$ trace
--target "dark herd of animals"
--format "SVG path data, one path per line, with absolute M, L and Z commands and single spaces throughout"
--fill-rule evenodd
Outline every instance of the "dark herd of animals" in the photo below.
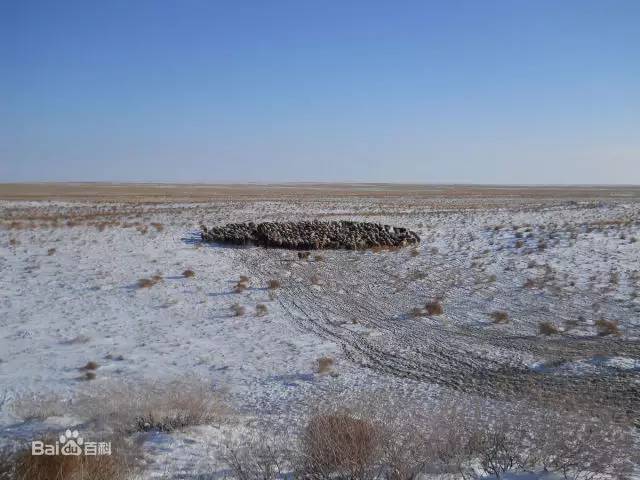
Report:
M 348 221 L 305 221 L 299 222 L 230 223 L 225 225 L 209 228 L 202 226 L 201 237 L 203 241 L 244 246 L 252 245 L 275 248 L 283 248 L 301 250 L 326 249 L 340 249 L 355 250 L 379 247 L 402 247 L 419 243 L 420 239 L 416 233 L 408 229 L 375 223 Z

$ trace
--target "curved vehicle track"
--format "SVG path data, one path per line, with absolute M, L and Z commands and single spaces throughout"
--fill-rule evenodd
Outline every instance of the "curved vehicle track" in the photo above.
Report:
M 614 337 L 544 337 L 505 330 L 487 321 L 487 306 L 508 300 L 509 313 L 522 323 L 573 318 L 575 312 L 594 300 L 583 295 L 576 304 L 558 297 L 533 298 L 533 294 L 508 288 L 512 278 L 502 279 L 486 289 L 478 288 L 460 256 L 419 256 L 420 268 L 429 273 L 424 281 L 418 282 L 408 279 L 413 260 L 407 252 L 373 254 L 369 253 L 337 252 L 322 261 L 299 261 L 288 259 L 283 251 L 250 249 L 237 258 L 255 279 L 264 283 L 274 276 L 284 280 L 276 298 L 284 312 L 301 328 L 341 345 L 346 357 L 354 363 L 386 374 L 435 384 L 468 393 L 499 399 L 530 397 L 553 401 L 571 393 L 573 398 L 590 407 L 613 406 L 620 412 L 636 416 L 640 413 L 640 373 L 635 370 L 628 371 L 596 366 L 591 371 L 579 372 L 557 368 L 567 363 L 603 356 L 614 355 L 640 358 L 640 342 Z M 432 318 L 413 318 L 407 313 L 417 301 L 438 296 L 445 292 L 445 315 Z M 542 368 L 531 368 L 531 362 L 542 360 Z

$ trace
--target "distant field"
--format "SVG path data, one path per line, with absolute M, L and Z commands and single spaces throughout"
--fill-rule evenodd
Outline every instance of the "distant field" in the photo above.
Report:
M 346 197 L 402 197 L 425 198 L 458 198 L 469 199 L 485 197 L 498 198 L 561 199 L 614 198 L 622 197 L 640 199 L 640 186 L 530 186 L 411 184 L 362 183 L 293 183 L 271 184 L 176 184 L 105 183 L 0 183 L 0 200 L 91 200 L 131 202 L 186 201 L 204 201 L 227 198 L 238 199 L 297 197 L 305 198 Z

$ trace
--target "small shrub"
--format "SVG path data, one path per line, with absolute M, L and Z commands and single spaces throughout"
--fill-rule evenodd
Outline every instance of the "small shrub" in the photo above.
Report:
M 272 290 L 277 289 L 281 287 L 281 282 L 275 279 L 271 279 L 273 280 L 269 280 L 268 284 L 268 288 Z
M 430 302 L 426 303 L 425 307 L 425 311 L 428 316 L 430 316 L 441 315 L 443 312 L 443 308 L 440 302 L 436 301 L 432 301 L 434 302 Z
M 302 251 L 304 252 L 298 252 L 297 255 L 298 259 L 302 260 L 310 258 L 311 252 L 307 251 Z
M 600 319 L 595 322 L 598 331 L 598 335 L 602 336 L 613 335 L 618 335 L 620 334 L 618 326 L 618 322 L 604 319 Z
M 86 365 L 81 368 L 81 370 L 95 370 L 100 366 L 94 361 L 88 361 Z
M 146 278 L 139 279 L 137 283 L 139 289 L 140 288 L 150 288 L 155 285 L 161 281 L 162 281 L 162 276 L 158 275 L 153 275 L 150 279 Z
M 190 269 L 186 269 L 182 274 L 184 278 L 190 278 L 195 276 L 195 272 L 194 271 Z
M 246 312 L 246 311 L 245 307 L 237 303 L 233 305 L 232 305 L 231 309 L 236 317 L 243 316 Z
M 248 283 L 242 280 L 235 285 L 234 290 L 235 293 L 241 293 L 247 289 L 248 287 Z
M 96 373 L 93 371 L 86 371 L 84 375 L 81 377 L 81 381 L 82 380 L 90 381 L 95 379 L 96 377 Z
M 56 251 L 56 248 L 49 248 L 47 252 L 47 255 L 50 256 L 54 255 Z
M 267 306 L 263 304 L 257 304 L 256 307 L 256 315 L 259 316 L 263 316 L 267 314 L 268 312 Z
M 539 325 L 539 333 L 545 335 L 552 335 L 560 333 L 559 329 L 552 323 L 551 322 L 545 321 L 546 322 L 541 322 Z
M 305 474 L 303 478 L 348 478 L 357 479 L 376 478 L 369 475 L 380 449 L 380 433 L 374 424 L 366 420 L 355 418 L 347 414 L 338 414 L 319 415 L 312 417 L 303 433 L 301 441 L 304 461 L 303 470 Z
M 322 357 L 317 360 L 317 373 L 321 374 L 325 374 L 330 372 L 332 370 L 334 363 L 334 359 L 330 357 Z
M 508 313 L 504 311 L 495 311 L 490 314 L 490 316 L 494 323 L 498 324 L 503 323 L 508 323 L 509 320 Z

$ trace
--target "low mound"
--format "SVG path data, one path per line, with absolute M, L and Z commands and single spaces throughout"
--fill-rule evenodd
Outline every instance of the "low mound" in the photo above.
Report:
M 402 247 L 419 243 L 420 239 L 416 233 L 405 228 L 394 227 L 382 224 L 350 221 L 338 221 L 322 222 L 315 221 L 311 222 L 294 222 L 234 223 L 208 229 L 203 226 L 201 236 L 203 241 L 237 245 L 255 245 L 267 247 L 310 250 L 315 249 L 365 249 L 375 247 Z

